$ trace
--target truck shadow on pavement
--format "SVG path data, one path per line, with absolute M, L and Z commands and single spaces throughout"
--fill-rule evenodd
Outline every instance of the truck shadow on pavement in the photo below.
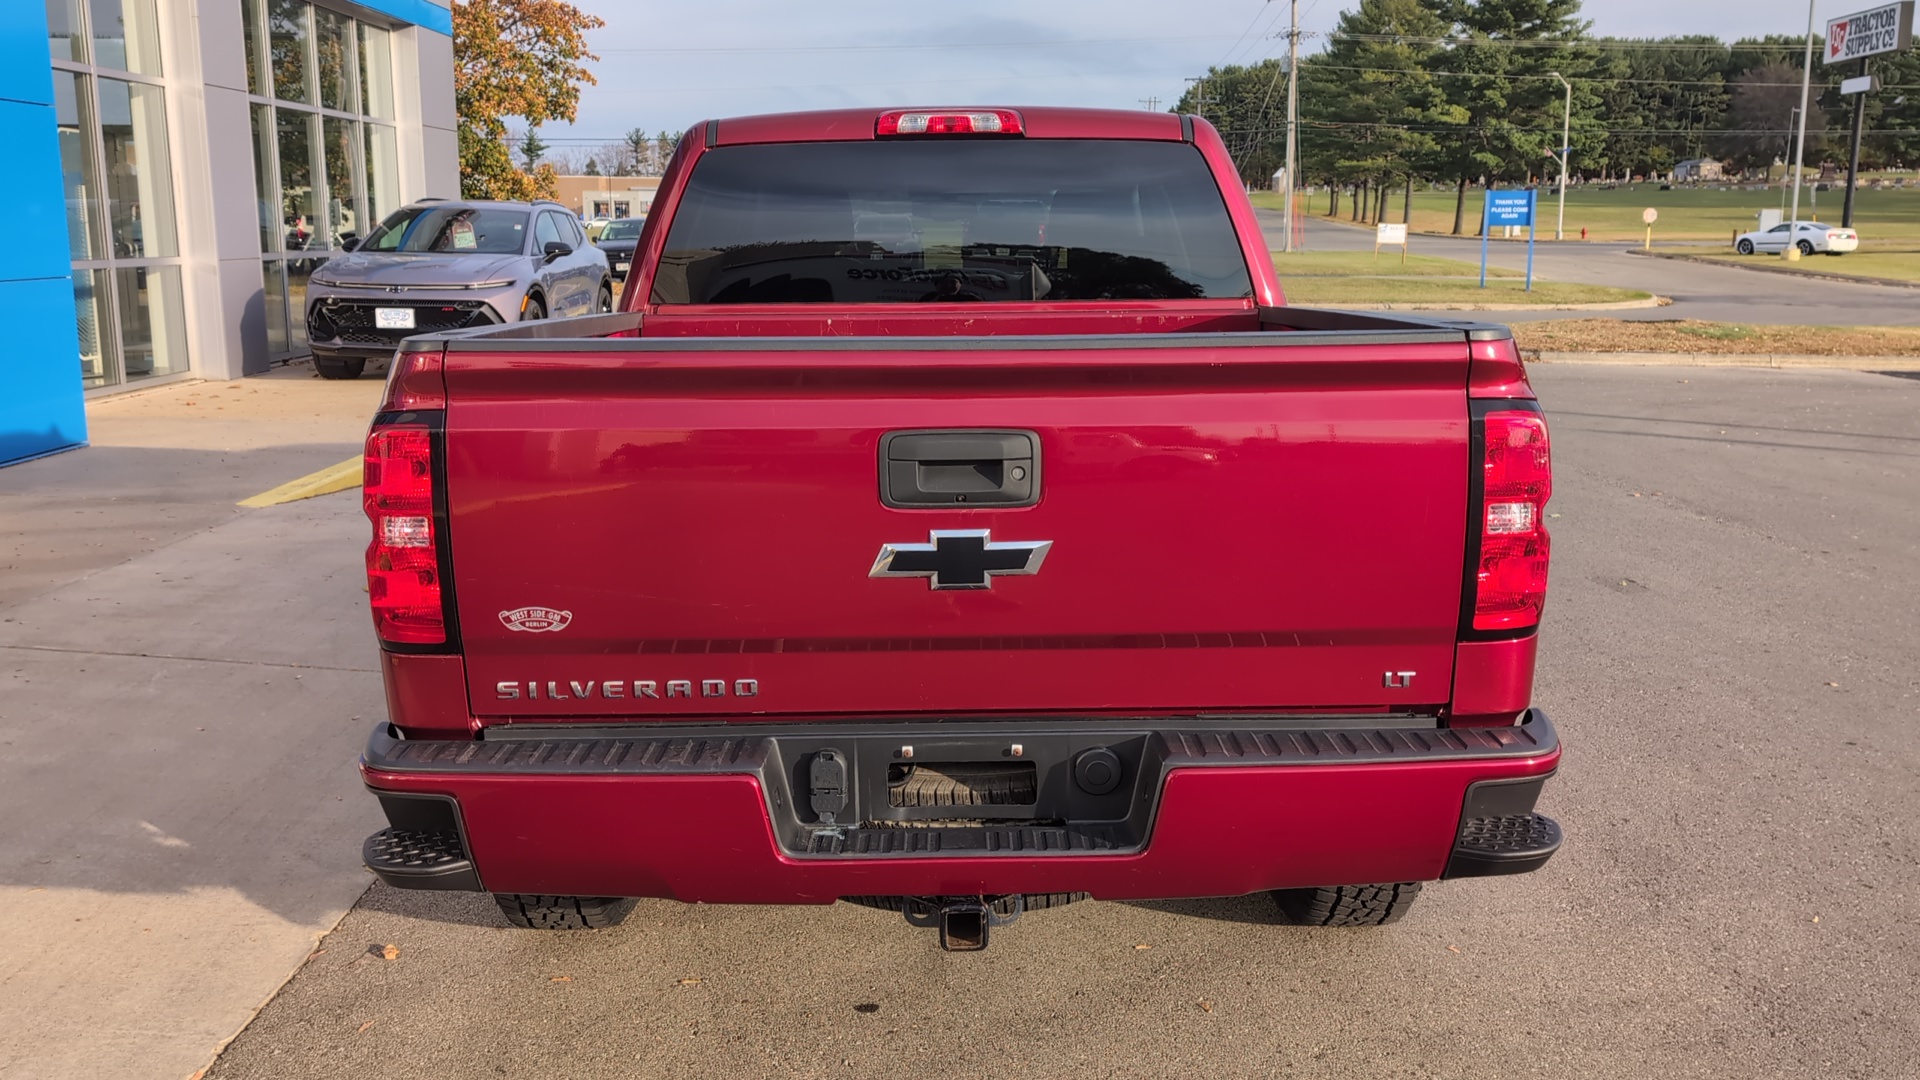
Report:
M 369 881 L 359 861 L 360 840 L 383 823 L 377 807 L 363 795 L 354 765 L 372 724 L 385 715 L 377 651 L 365 606 L 363 554 L 368 527 L 354 491 L 249 512 L 233 502 L 354 452 L 353 445 L 303 444 L 256 450 L 196 450 L 173 447 L 97 447 L 0 470 L 0 551 L 10 555 L 0 596 L 0 748 L 0 892 L 48 898 L 101 893 L 114 910 L 198 910 L 209 925 L 231 918 L 321 926 L 351 904 Z

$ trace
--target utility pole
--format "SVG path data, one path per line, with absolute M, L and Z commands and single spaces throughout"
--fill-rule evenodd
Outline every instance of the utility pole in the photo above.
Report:
M 1295 231 L 1295 202 L 1297 186 L 1298 116 L 1298 46 L 1300 37 L 1299 22 L 1299 0 L 1291 0 L 1291 21 L 1289 34 L 1287 125 L 1285 156 L 1284 203 L 1285 207 L 1284 252 L 1291 253 L 1297 250 Z
M 1195 93 L 1194 102 L 1196 115 L 1204 118 L 1204 107 L 1209 104 L 1217 103 L 1217 99 L 1213 99 L 1206 96 L 1206 77 L 1189 77 L 1184 80 L 1195 85 Z
M 1558 193 L 1558 215 L 1555 233 L 1555 241 L 1564 239 L 1564 213 L 1570 153 L 1570 117 L 1572 85 L 1560 72 L 1548 72 L 1554 78 L 1560 81 L 1566 89 L 1565 111 L 1563 117 L 1563 137 L 1560 149 L 1560 179 Z
M 1803 82 L 1794 166 L 1792 206 L 1789 229 L 1789 241 L 1784 250 L 1784 257 L 1790 261 L 1797 261 L 1800 256 L 1798 248 L 1798 215 L 1804 158 L 1808 109 L 1810 102 L 1810 87 L 1816 0 L 1809 0 L 1809 14 L 1803 73 Z
M 1156 96 L 1150 96 L 1149 98 L 1143 99 L 1137 99 L 1147 111 L 1157 111 L 1160 99 Z

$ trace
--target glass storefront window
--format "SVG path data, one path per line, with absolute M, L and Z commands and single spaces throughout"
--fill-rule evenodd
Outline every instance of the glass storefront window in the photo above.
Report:
M 93 120 L 86 76 L 56 69 L 53 74 L 58 142 L 62 166 L 63 187 L 72 260 L 99 258 L 101 218 L 98 181 L 92 147 Z
M 265 315 L 268 349 L 272 355 L 286 355 L 292 351 L 291 342 L 288 336 L 285 283 L 284 278 L 285 262 L 277 260 L 269 260 L 263 263 L 263 282 Z
M 101 131 L 105 148 L 109 243 L 114 258 L 170 257 L 178 254 L 173 218 L 173 205 L 163 91 L 158 87 L 101 78 L 98 82 Z
M 398 156 L 396 131 L 392 127 L 376 124 L 366 124 L 365 175 L 369 202 L 368 223 L 380 221 L 399 207 L 398 186 Z
M 186 371 L 184 304 L 180 286 L 180 269 L 176 266 L 119 267 L 113 271 L 121 330 L 122 371 L 128 380 Z
M 360 84 L 364 113 L 375 118 L 391 120 L 395 118 L 394 107 L 393 67 L 391 55 L 391 32 L 381 28 L 363 24 L 360 28 Z
M 314 11 L 319 102 L 324 108 L 355 112 L 357 106 L 353 100 L 351 77 L 354 65 L 353 22 L 349 17 L 316 7 Z
M 284 264 L 287 277 L 286 295 L 288 316 L 288 338 L 290 352 L 306 352 L 308 344 L 306 329 L 306 300 L 308 281 L 313 271 L 319 267 L 323 259 L 288 259 Z
M 267 0 L 267 17 L 274 96 L 282 100 L 305 103 L 310 102 L 308 50 L 310 6 L 300 0 Z
M 255 104 L 251 108 L 252 130 L 254 142 L 254 169 L 256 184 L 256 205 L 262 253 L 277 250 L 278 227 L 276 207 L 270 194 L 273 189 L 272 167 L 275 154 L 273 109 L 269 106 Z
M 320 118 L 315 114 L 281 108 L 276 115 L 279 174 L 281 192 L 279 225 L 283 248 L 292 252 L 324 245 L 324 237 L 318 233 L 319 210 L 315 188 L 317 178 L 313 166 L 313 130 Z
M 109 271 L 103 270 L 75 269 L 72 274 L 76 306 L 76 325 L 79 342 L 79 358 L 84 387 L 89 389 L 118 381 L 117 374 L 109 369 L 111 352 L 104 347 L 111 337 L 108 326 L 109 298 Z
M 242 0 L 247 76 L 247 86 L 252 93 L 261 96 L 271 96 L 268 56 L 270 47 L 266 39 L 260 4 L 261 0 Z
M 357 237 L 364 234 L 361 215 L 358 211 L 360 200 L 355 191 L 353 160 L 358 125 L 350 121 L 329 117 L 323 120 L 324 157 L 327 181 L 328 215 L 330 247 L 341 247 L 341 241 L 350 236 Z
M 81 9 L 82 0 L 45 0 L 52 59 L 84 63 L 86 59 L 86 48 Z
M 336 9 L 302 0 L 240 0 L 247 24 L 256 189 L 260 203 L 263 288 L 269 352 L 278 360 L 306 352 L 304 304 L 307 278 L 331 254 L 401 205 L 397 131 L 391 124 L 366 122 L 396 118 L 392 32 Z
M 162 60 L 159 0 L 44 0 L 48 16 L 57 135 L 67 216 L 80 374 L 87 390 L 144 378 L 189 371 L 183 272 L 174 198 Z M 264 71 L 264 63 L 249 55 L 251 66 Z
M 95 65 L 147 75 L 161 75 L 158 38 L 159 29 L 154 0 L 91 0 L 93 61 Z

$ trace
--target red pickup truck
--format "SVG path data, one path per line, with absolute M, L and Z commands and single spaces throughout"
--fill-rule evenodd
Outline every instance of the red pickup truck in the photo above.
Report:
M 1549 435 L 1507 328 L 1286 307 L 1257 219 L 1220 137 L 1203 119 L 1165 114 L 1034 108 L 824 112 L 709 121 L 682 138 L 645 227 L 620 313 L 413 338 L 397 354 L 365 457 L 369 590 L 390 708 L 366 747 L 362 773 L 392 824 L 365 843 L 366 864 L 391 886 L 492 892 L 513 924 L 549 928 L 611 926 L 642 896 L 714 903 L 867 903 L 938 928 L 947 948 L 981 948 L 991 926 L 1064 901 L 1272 894 L 1295 922 L 1352 926 L 1393 921 L 1428 880 L 1531 871 L 1558 849 L 1560 828 L 1533 809 L 1561 747 L 1530 693 L 1548 570 Z

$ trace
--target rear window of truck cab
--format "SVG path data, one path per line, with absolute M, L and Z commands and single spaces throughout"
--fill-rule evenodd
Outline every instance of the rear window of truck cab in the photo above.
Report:
M 673 218 L 650 298 L 655 304 L 892 303 L 1240 298 L 1252 295 L 1252 280 L 1223 199 L 1199 150 L 1186 143 L 1111 140 L 945 139 L 752 145 L 716 148 L 699 157 Z

